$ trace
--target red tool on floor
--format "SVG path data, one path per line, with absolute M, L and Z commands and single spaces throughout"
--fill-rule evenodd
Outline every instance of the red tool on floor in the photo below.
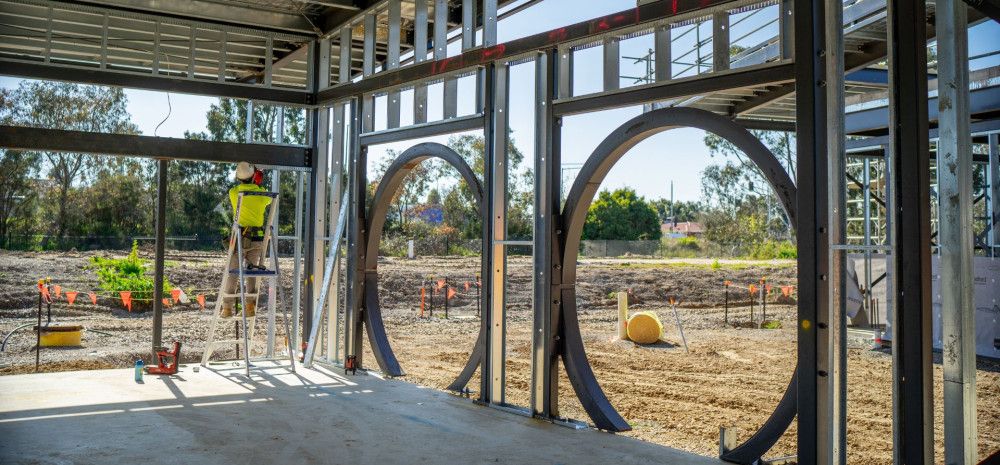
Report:
M 148 374 L 171 375 L 178 373 L 178 368 L 181 345 L 180 341 L 174 341 L 172 350 L 168 350 L 164 347 L 159 348 L 156 353 L 157 359 L 157 366 L 147 368 Z

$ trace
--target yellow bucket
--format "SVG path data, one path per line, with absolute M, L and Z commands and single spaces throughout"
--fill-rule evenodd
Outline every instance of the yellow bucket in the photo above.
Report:
M 77 347 L 81 346 L 82 326 L 76 325 L 51 325 L 42 327 L 41 332 L 40 343 L 41 347 Z

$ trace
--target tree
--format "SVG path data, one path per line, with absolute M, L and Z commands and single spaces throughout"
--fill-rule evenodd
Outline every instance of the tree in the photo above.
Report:
M 48 128 L 119 134 L 139 134 L 138 129 L 127 111 L 127 98 L 121 88 L 94 86 L 38 81 L 22 81 L 17 89 L 4 95 L 4 105 L 5 119 L 14 124 Z M 69 225 L 69 212 L 78 210 L 82 205 L 71 203 L 71 189 L 79 182 L 83 182 L 85 177 L 99 162 L 95 156 L 77 153 L 43 152 L 48 177 L 53 180 L 56 188 L 56 198 L 49 202 L 55 209 L 52 230 L 59 237 L 65 236 Z
M 702 210 L 702 206 L 697 202 L 675 201 L 673 205 L 673 220 L 677 222 L 682 222 L 695 221 Z M 661 223 L 666 223 L 671 221 L 671 201 L 667 199 L 650 200 L 650 204 L 656 209 Z
M 404 180 L 392 199 L 390 207 L 391 215 L 386 225 L 386 231 L 397 229 L 405 232 L 409 221 L 410 210 L 420 202 L 428 193 L 432 182 L 439 176 L 440 170 L 434 159 L 424 161 L 415 166 Z M 393 150 L 388 150 L 385 156 L 375 168 L 372 178 L 379 181 L 372 184 L 376 187 L 382 179 L 385 173 L 391 165 L 398 157 L 399 153 Z
M 637 195 L 632 188 L 622 188 L 611 192 L 605 190 L 600 193 L 597 200 L 592 203 L 589 209 L 583 231 L 583 240 L 658 240 L 661 236 L 660 222 L 656 210 L 643 198 Z
M 725 224 L 760 224 L 768 238 L 791 238 L 792 227 L 782 207 L 759 168 L 732 143 L 712 133 L 707 133 L 704 139 L 712 157 L 719 156 L 725 159 L 723 164 L 710 166 L 703 171 L 702 184 L 703 200 L 709 209 L 719 210 L 710 215 L 715 221 L 706 220 L 706 236 L 722 238 L 721 231 L 711 232 L 712 227 L 718 228 Z M 795 139 L 793 134 L 786 132 L 765 131 L 753 130 L 753 134 L 772 152 L 791 178 L 795 180 Z M 726 241 L 743 243 L 750 241 L 750 237 L 738 237 Z M 733 233 L 748 232 L 746 228 L 737 228 Z M 748 215 L 755 218 L 743 218 Z

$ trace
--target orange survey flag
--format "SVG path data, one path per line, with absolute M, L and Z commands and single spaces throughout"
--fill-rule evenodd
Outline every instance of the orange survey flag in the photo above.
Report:
M 788 297 L 790 296 L 793 288 L 792 286 L 782 286 L 781 289 L 783 296 Z
M 67 291 L 66 294 L 67 300 L 69 305 L 73 305 L 74 301 L 78 294 L 78 292 L 74 291 Z
M 180 298 L 181 290 L 182 289 L 177 288 L 175 288 L 171 290 L 171 297 L 174 303 L 176 304 Z
M 167 298 L 161 298 L 163 306 L 168 307 L 170 307 L 170 300 Z
M 753 294 L 756 293 L 757 289 L 756 285 L 752 284 L 750 284 L 748 288 L 749 289 L 749 293 Z
M 471 284 L 470 282 L 466 281 L 464 284 L 465 290 L 468 291 L 470 290 Z
M 205 307 L 205 296 L 202 294 L 198 294 L 196 297 L 199 304 L 202 309 L 206 308 Z
M 97 301 L 97 295 L 93 292 L 92 291 L 88 293 L 88 295 L 92 303 L 92 304 L 96 305 Z
M 732 285 L 732 281 L 726 280 L 724 281 L 724 285 L 728 287 L 728 286 Z
M 437 288 L 440 289 L 445 287 L 446 281 L 443 279 L 439 279 L 437 282 Z
M 55 298 L 59 298 L 61 295 L 61 290 L 62 290 L 61 286 L 57 285 L 53 285 L 53 290 Z
M 456 295 L 457 295 L 457 291 L 453 288 L 449 287 L 447 293 L 447 298 L 450 299 Z
M 123 303 L 127 308 L 130 313 L 132 309 L 131 291 L 120 291 L 119 293 Z

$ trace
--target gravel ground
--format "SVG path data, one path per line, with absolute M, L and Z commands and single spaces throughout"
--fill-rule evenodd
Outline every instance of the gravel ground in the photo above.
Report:
M 781 323 L 780 329 L 766 330 L 750 325 L 745 286 L 765 277 L 776 286 L 795 283 L 794 261 L 760 262 L 693 260 L 626 259 L 583 260 L 579 266 L 578 307 L 588 358 L 609 399 L 633 427 L 629 436 L 706 455 L 717 455 L 718 426 L 737 427 L 745 439 L 773 409 L 788 382 L 796 362 L 795 301 L 771 299 L 767 318 Z M 480 265 L 477 257 L 437 257 L 414 260 L 384 259 L 380 262 L 380 295 L 388 333 L 408 380 L 443 389 L 463 367 L 479 329 L 474 288 L 464 291 L 464 281 L 474 281 Z M 55 321 L 85 325 L 83 348 L 42 350 L 43 371 L 129 367 L 136 358 L 149 356 L 151 321 L 149 312 L 126 312 L 117 300 L 101 299 L 96 307 L 82 294 L 71 308 L 61 299 L 52 307 Z M 881 464 L 891 459 L 891 356 L 853 340 L 848 357 L 848 451 L 850 463 Z M 85 268 L 90 255 L 122 255 L 118 252 L 58 253 L 16 253 L 0 251 L 0 331 L 5 335 L 16 326 L 34 321 L 38 304 L 33 282 L 46 275 L 67 289 L 86 290 L 97 288 L 94 275 Z M 508 262 L 507 325 L 507 403 L 527 406 L 530 377 L 531 287 L 529 257 L 512 257 Z M 980 456 L 1000 448 L 1000 367 L 995 361 L 980 361 L 977 388 Z M 664 323 L 667 342 L 647 347 L 615 339 L 616 291 L 632 289 L 632 310 L 656 310 Z M 184 362 L 199 361 L 211 318 L 193 303 L 169 307 L 164 314 L 164 341 L 182 340 Z M 170 251 L 166 271 L 169 281 L 187 290 L 206 289 L 210 308 L 223 256 Z M 28 329 L 15 334 L 0 357 L 0 375 L 34 371 L 34 334 Z M 459 295 L 450 302 L 449 319 L 443 319 L 440 296 L 432 318 L 418 318 L 420 284 L 445 277 L 459 287 Z M 574 418 L 587 419 L 564 375 L 560 383 L 560 414 Z M 941 367 L 938 359 L 935 366 L 936 448 L 939 456 L 944 443 L 941 427 Z M 683 300 L 678 309 L 691 352 L 683 350 L 666 298 L 676 294 Z M 778 456 L 794 453 L 794 424 L 769 455 Z M 724 326 L 725 279 L 737 284 L 730 291 L 729 327 Z M 228 349 L 215 358 L 232 358 L 234 350 Z M 373 367 L 374 359 L 369 352 L 362 360 Z

